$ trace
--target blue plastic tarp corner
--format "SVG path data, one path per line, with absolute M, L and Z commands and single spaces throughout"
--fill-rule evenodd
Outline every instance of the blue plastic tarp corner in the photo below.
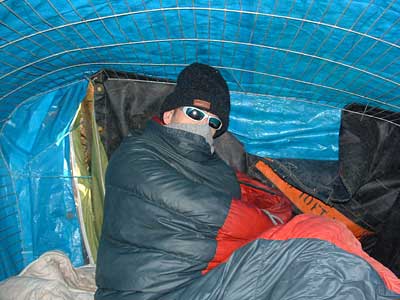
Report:
M 241 93 L 231 93 L 232 103 L 229 129 L 243 144 L 247 152 L 261 157 L 311 159 L 318 160 L 338 160 L 338 146 L 341 110 L 337 108 L 320 106 L 298 100 L 262 95 L 252 95 Z
M 19 224 L 14 224 L 14 234 L 4 240 L 5 248 L 9 247 L 7 243 L 19 243 L 20 253 L 9 253 L 12 260 L 19 261 L 22 253 L 22 263 L 18 262 L 13 269 L 14 273 L 18 271 L 43 253 L 49 250 L 61 250 L 68 255 L 75 266 L 83 265 L 84 261 L 82 250 L 82 241 L 80 227 L 75 205 L 70 162 L 70 150 L 69 133 L 71 124 L 80 103 L 86 96 L 87 80 L 82 80 L 64 87 L 30 99 L 22 104 L 4 125 L 0 137 L 3 159 L 7 164 L 9 175 L 7 184 L 14 188 L 13 198 L 7 197 L 10 204 L 17 212 L 16 219 Z M 6 226 L 7 219 L 0 218 L 0 226 Z M 3 278 L 10 275 L 8 271 L 0 274 Z M 9 266 L 4 267 L 9 270 Z

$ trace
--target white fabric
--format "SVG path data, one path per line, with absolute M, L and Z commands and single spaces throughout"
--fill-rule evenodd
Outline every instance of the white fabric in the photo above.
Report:
M 44 254 L 25 268 L 18 276 L 14 276 L 0 283 L 0 300 L 93 300 L 96 288 L 95 281 L 95 265 L 89 265 L 75 269 L 66 255 L 57 251 L 51 251 Z

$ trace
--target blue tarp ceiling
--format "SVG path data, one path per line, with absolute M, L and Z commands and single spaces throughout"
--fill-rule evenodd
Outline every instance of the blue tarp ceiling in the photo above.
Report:
M 337 158 L 337 140 L 341 108 L 353 101 L 400 112 L 400 34 L 400 3 L 396 1 L 295 1 L 196 1 L 67 0 L 6 0 L 0 2 L 0 194 L 0 280 L 14 274 L 46 250 L 57 248 L 68 253 L 76 266 L 83 263 L 81 237 L 74 207 L 69 159 L 68 130 L 79 103 L 83 99 L 89 77 L 104 68 L 131 72 L 174 80 L 181 69 L 189 63 L 197 61 L 209 64 L 221 70 L 231 89 L 233 104 L 230 129 L 245 145 L 248 151 L 262 156 L 295 157 L 333 160 Z

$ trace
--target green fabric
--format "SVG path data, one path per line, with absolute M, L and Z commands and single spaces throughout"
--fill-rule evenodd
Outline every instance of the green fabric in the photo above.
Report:
M 104 195 L 105 190 L 104 185 L 104 176 L 108 161 L 105 150 L 99 137 L 97 125 L 95 121 L 93 110 L 90 111 L 90 115 L 82 113 L 82 109 L 80 108 L 71 134 L 71 138 L 73 142 L 73 149 L 75 158 L 74 165 L 74 174 L 76 177 L 77 189 L 81 203 L 83 220 L 85 228 L 82 232 L 86 236 L 90 249 L 89 249 L 95 263 L 97 259 L 97 252 L 101 231 L 103 217 Z M 86 129 L 89 131 L 86 137 L 90 137 L 86 147 L 82 144 L 81 135 L 81 123 L 91 124 Z M 89 157 L 92 159 L 85 159 L 85 152 L 90 151 Z M 81 121 L 85 117 L 90 119 Z
M 92 112 L 92 147 L 91 156 L 92 158 L 91 162 L 92 188 L 92 202 L 91 200 L 93 215 L 93 224 L 94 234 L 93 239 L 94 247 L 92 247 L 92 252 L 96 261 L 97 255 L 97 251 L 99 244 L 103 219 L 104 202 L 105 188 L 105 173 L 108 162 L 108 159 L 103 145 L 100 139 L 98 130 L 93 111 Z

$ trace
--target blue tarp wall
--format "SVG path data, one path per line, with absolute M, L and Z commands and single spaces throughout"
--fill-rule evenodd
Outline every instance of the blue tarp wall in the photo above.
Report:
M 400 47 L 399 43 L 400 21 L 400 3 L 393 1 L 225 1 L 181 1 L 113 1 L 5 0 L 0 3 L 0 268 L 0 280 L 15 274 L 46 250 L 57 249 L 65 251 L 76 265 L 83 265 L 82 240 L 75 208 L 70 168 L 68 131 L 79 104 L 84 97 L 89 76 L 103 68 L 133 72 L 150 76 L 174 79 L 183 67 L 194 61 L 210 64 L 219 69 L 227 80 L 232 93 L 231 131 L 244 143 L 247 151 L 262 156 L 335 160 L 338 156 L 338 131 L 340 124 L 340 109 L 348 103 L 356 102 L 400 112 Z

